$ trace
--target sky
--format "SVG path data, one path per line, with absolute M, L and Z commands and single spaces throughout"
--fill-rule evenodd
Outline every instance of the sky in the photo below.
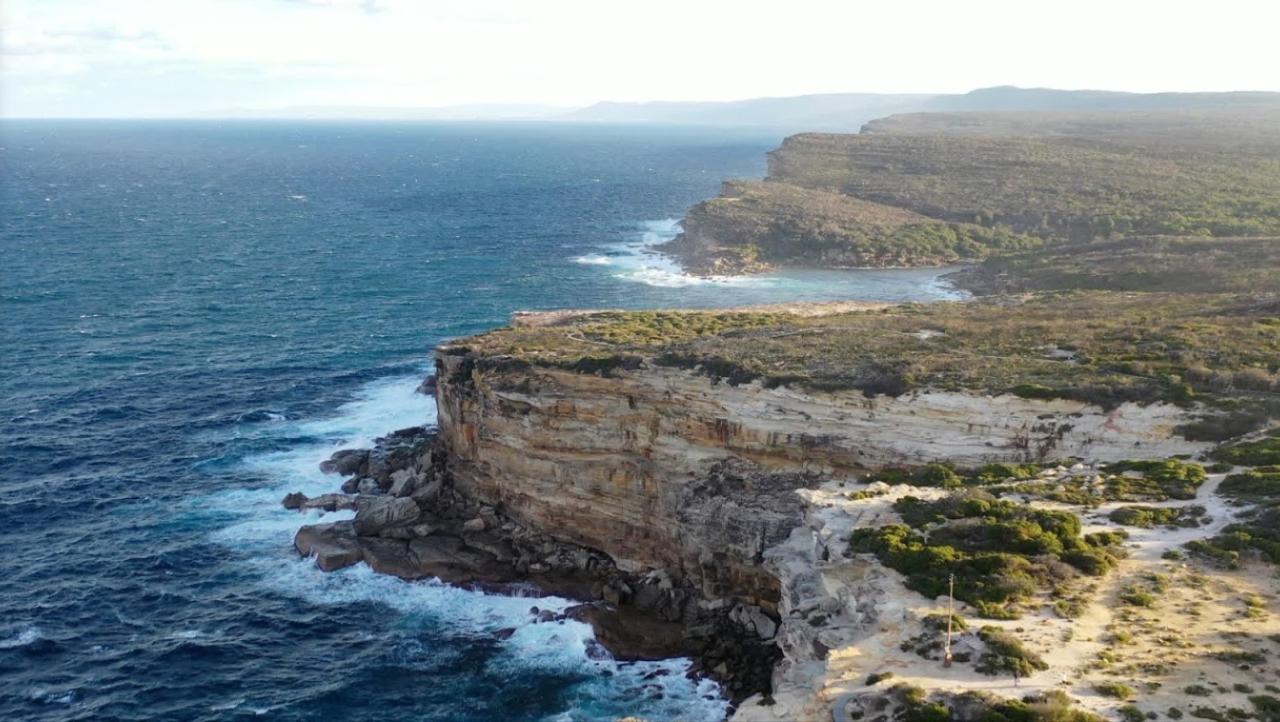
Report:
M 995 85 L 1143 91 L 1280 90 L 1280 46 L 1273 35 L 1280 22 L 1278 0 L 782 0 L 82 0 L 0 0 L 0 115 L 15 117 L 166 117 L 302 106 L 417 107 L 501 103 L 583 106 L 597 101 L 718 100 L 828 92 L 959 92 Z

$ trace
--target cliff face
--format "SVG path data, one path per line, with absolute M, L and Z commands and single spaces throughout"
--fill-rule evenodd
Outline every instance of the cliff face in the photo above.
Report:
M 628 571 L 666 568 L 693 582 L 710 599 L 729 597 L 776 610 L 780 584 L 762 565 L 765 550 L 785 540 L 804 515 L 794 490 L 877 466 L 948 460 L 958 465 L 1077 456 L 1100 461 L 1197 453 L 1207 446 L 1176 437 L 1173 427 L 1191 420 L 1190 412 L 1168 404 L 1122 405 L 1110 411 L 1078 402 L 935 392 L 868 398 L 858 391 L 816 392 L 714 382 L 691 371 L 642 364 L 604 376 L 520 363 L 447 346 L 437 353 L 440 432 L 458 485 L 517 520 L 560 539 L 606 552 Z M 751 464 L 760 473 L 737 473 L 722 464 L 730 457 Z

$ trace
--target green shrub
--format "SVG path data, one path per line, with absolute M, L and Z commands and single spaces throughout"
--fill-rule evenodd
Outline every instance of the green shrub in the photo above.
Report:
M 1248 698 L 1253 706 L 1257 717 L 1264 722 L 1276 722 L 1280 721 L 1280 700 L 1273 696 L 1267 695 L 1255 695 Z
M 1115 509 L 1109 515 L 1109 519 L 1118 524 L 1143 528 L 1152 528 L 1156 526 L 1189 528 L 1199 526 L 1201 518 L 1206 514 L 1203 506 L 1170 507 L 1128 506 Z
M 932 702 L 908 709 L 903 718 L 904 722 L 951 722 L 952 718 L 949 708 L 940 702 Z
M 1156 598 L 1153 594 L 1146 590 L 1134 587 L 1131 587 L 1121 592 L 1120 597 L 1122 601 L 1133 606 L 1150 607 L 1154 605 Z
M 953 632 L 959 632 L 967 630 L 967 624 L 963 617 L 957 614 L 933 613 L 925 616 L 921 621 L 924 627 L 929 630 L 935 632 L 945 632 L 948 627 L 948 618 L 950 618 L 950 625 Z
M 1280 495 L 1280 466 L 1264 466 L 1244 472 L 1228 475 L 1223 481 L 1219 488 L 1219 493 L 1239 498 L 1257 500 L 1276 500 Z
M 1228 525 L 1217 535 L 1207 539 L 1190 541 L 1185 545 L 1188 550 L 1209 560 L 1228 568 L 1239 568 L 1241 553 L 1251 550 L 1258 552 L 1263 560 L 1273 564 L 1280 564 L 1280 507 L 1271 507 L 1263 510 L 1251 519 Z
M 1280 429 L 1273 429 L 1265 438 L 1255 441 L 1238 443 L 1220 448 L 1213 452 L 1212 458 L 1221 462 L 1247 466 L 1261 466 L 1280 465 Z
M 1184 500 L 1194 499 L 1198 488 L 1207 478 L 1207 472 L 1201 464 L 1174 459 L 1161 461 L 1133 460 L 1116 462 L 1106 466 L 1105 470 L 1111 474 L 1122 474 L 1128 470 L 1142 473 L 1142 479 L 1122 477 L 1108 481 L 1108 485 L 1117 487 L 1117 496 L 1145 496 L 1158 500 L 1165 498 Z
M 1015 618 L 1018 604 L 1047 585 L 1055 586 L 1077 572 L 1101 576 L 1117 562 L 1107 547 L 1123 536 L 1109 535 L 1082 537 L 1079 517 L 1068 512 L 1029 508 L 974 489 L 929 502 L 909 495 L 900 499 L 893 506 L 907 523 L 855 530 L 849 542 L 852 552 L 873 553 L 887 566 L 903 574 L 908 587 L 932 598 L 947 594 L 949 576 L 955 574 L 955 597 L 976 607 L 980 615 L 992 618 Z M 929 526 L 927 535 L 919 530 Z
M 1094 691 L 1103 696 L 1119 699 L 1130 699 L 1134 697 L 1136 693 L 1135 689 L 1127 685 L 1117 682 L 1101 682 L 1094 685 Z
M 1119 708 L 1117 712 L 1124 722 L 1141 722 L 1146 719 L 1146 715 L 1136 706 L 1131 704 L 1127 704 Z
M 1019 677 L 1027 677 L 1038 671 L 1048 670 L 1048 664 L 1038 655 L 1026 649 L 1019 640 L 998 627 L 987 626 L 978 630 L 978 637 L 985 644 L 985 649 L 977 662 L 976 669 L 988 675 L 1009 674 Z
M 874 673 L 867 677 L 865 684 L 868 686 L 873 686 L 882 681 L 890 679 L 894 676 L 893 672 L 887 671 Z

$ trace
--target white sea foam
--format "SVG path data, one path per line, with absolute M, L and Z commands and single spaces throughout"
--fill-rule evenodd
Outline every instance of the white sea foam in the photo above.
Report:
M 594 265 L 607 266 L 613 264 L 613 259 L 607 256 L 599 254 L 588 254 L 581 256 L 575 257 L 571 260 L 576 263 L 584 265 Z
M 609 266 L 614 270 L 613 277 L 627 281 L 643 283 L 654 287 L 677 288 L 693 286 L 738 286 L 765 287 L 777 284 L 776 279 L 758 276 L 733 276 L 701 277 L 686 273 L 674 259 L 657 251 L 654 247 L 675 238 L 680 231 L 679 219 L 665 219 L 645 222 L 625 241 L 606 245 L 604 253 L 592 253 L 572 258 L 573 262 L 585 265 Z
M 28 646 L 37 642 L 43 638 L 42 632 L 38 627 L 32 626 L 28 626 L 11 636 L 0 640 L 0 649 L 15 649 Z

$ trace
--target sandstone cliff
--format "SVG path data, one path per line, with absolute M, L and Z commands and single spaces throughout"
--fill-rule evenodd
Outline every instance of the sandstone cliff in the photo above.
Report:
M 864 469 L 945 459 L 961 465 L 1075 456 L 1105 461 L 1139 456 L 1153 458 L 1200 452 L 1207 445 L 1178 438 L 1173 428 L 1192 419 L 1190 411 L 1166 404 L 1123 404 L 1109 411 L 1080 402 L 944 392 L 868 398 L 858 391 L 814 392 L 717 383 L 694 371 L 646 366 L 605 376 L 509 363 L 509 359 L 485 357 L 459 347 L 443 347 L 437 354 L 440 431 L 457 483 L 522 522 L 561 539 L 608 553 L 624 570 L 669 569 L 696 582 L 707 598 L 731 597 L 775 610 L 779 597 L 778 583 L 761 565 L 764 551 L 787 537 L 803 514 L 793 490 L 810 485 L 813 478 L 849 477 Z M 747 460 L 764 469 L 798 473 L 770 478 L 767 484 L 709 479 L 714 465 L 731 458 Z

